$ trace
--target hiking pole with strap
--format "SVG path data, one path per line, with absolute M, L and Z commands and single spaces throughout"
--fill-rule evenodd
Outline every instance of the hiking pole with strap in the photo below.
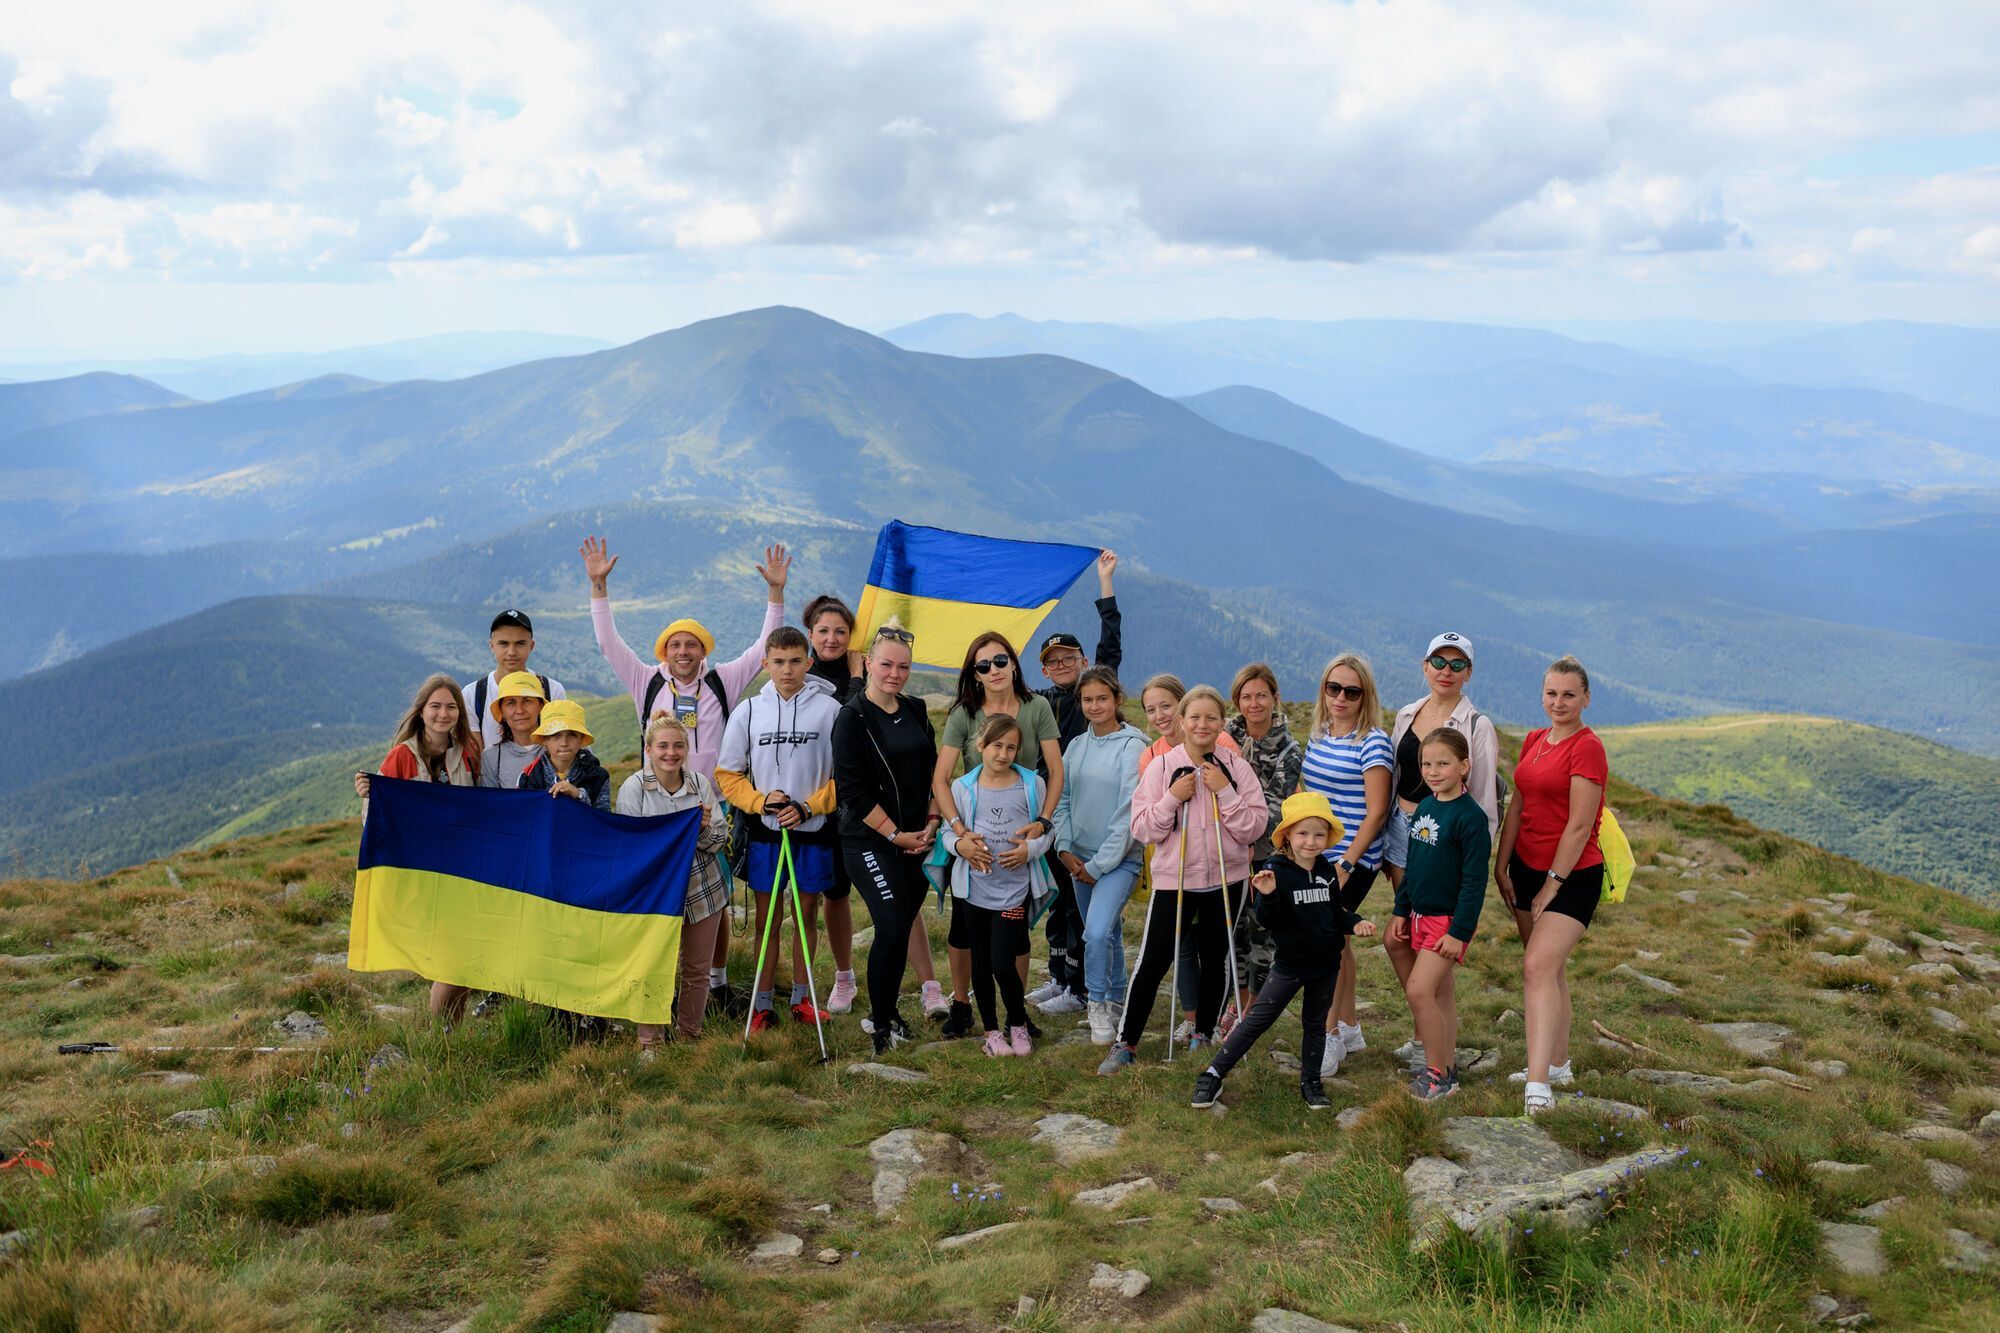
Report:
M 1178 1011 L 1178 978 L 1182 924 L 1185 896 L 1187 827 L 1188 806 L 1184 801 L 1180 818 L 1178 879 L 1176 893 L 1172 974 L 1170 984 L 1170 1002 L 1167 1008 L 1167 1026 L 1165 1063 L 1172 1063 L 1174 1056 L 1174 1019 Z
M 751 985 L 752 1004 L 746 1013 L 743 1042 L 747 1044 L 756 1012 L 755 1001 L 758 994 L 758 984 L 762 979 L 767 950 L 776 916 L 781 912 L 783 904 L 778 891 L 789 856 L 789 841 L 781 828 L 781 852 L 768 899 L 766 918 L 760 938 Z M 749 896 L 754 904 L 754 889 Z M 775 974 L 775 958 L 772 970 Z
M 1229 1005 L 1236 1015 L 1235 1022 L 1240 1022 L 1245 1013 L 1241 997 L 1240 973 L 1237 966 L 1235 928 L 1236 916 L 1230 900 L 1224 855 L 1218 794 L 1211 790 L 1211 806 L 1214 823 L 1215 842 L 1227 934 L 1227 970 L 1229 989 Z
M 797 873 L 793 860 L 788 830 L 781 830 L 781 848 L 778 872 L 781 878 L 789 876 L 789 892 L 795 924 L 799 937 L 803 965 L 808 983 L 809 998 L 814 1014 L 814 1023 L 820 1051 L 819 1062 L 824 1065 L 829 1060 L 817 998 L 816 981 L 813 972 L 812 946 L 803 917 Z M 774 901 L 777 887 L 774 883 Z

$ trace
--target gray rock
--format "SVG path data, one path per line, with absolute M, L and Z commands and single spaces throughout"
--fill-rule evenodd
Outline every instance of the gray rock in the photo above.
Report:
M 614 1314 L 605 1329 L 605 1333 L 661 1333 L 666 1327 L 664 1317 L 646 1313 L 625 1311 Z
M 385 1044 L 372 1054 L 366 1066 L 370 1072 L 407 1065 L 409 1061 L 404 1051 L 396 1044 Z
M 937 1248 L 941 1250 L 956 1250 L 1011 1231 L 1020 1227 L 1023 1223 L 1015 1222 L 1008 1222 L 990 1226 L 971 1232 L 947 1237 L 937 1242 Z
M 373 1013 L 383 1018 L 393 1020 L 412 1016 L 415 1011 L 409 1007 L 386 1003 L 378 1003 L 372 1006 Z
M 1925 1010 L 1932 1023 L 1944 1031 L 1956 1033 L 1966 1031 L 1967 1025 L 1964 1020 L 1951 1011 L 1932 1006 Z
M 1940 1143 L 1977 1149 L 1979 1145 L 1975 1136 L 1962 1129 L 1950 1126 L 1933 1124 L 1919 1124 L 1908 1127 L 1900 1133 L 1900 1138 L 1914 1142 Z
M 1460 1047 L 1453 1053 L 1462 1076 L 1477 1072 L 1484 1072 L 1498 1065 L 1498 1049 L 1488 1050 Z M 1426 1058 L 1421 1044 L 1413 1038 L 1394 1050 L 1393 1055 L 1411 1074 L 1421 1072 L 1425 1065 Z
M 1865 1207 L 1854 1211 L 1853 1216 L 1873 1221 L 1880 1220 L 1906 1202 L 1906 1196 L 1896 1195 L 1883 1199 Z
M 1135 1179 L 1083 1191 L 1074 1196 L 1074 1201 L 1079 1205 L 1107 1210 L 1116 1209 L 1132 1196 L 1158 1188 L 1150 1176 Z
M 1506 1009 L 1495 1019 L 1494 1026 L 1495 1030 L 1504 1030 L 1519 1026 L 1522 1020 L 1518 1012 L 1512 1009 Z
M 163 1086 L 170 1087 L 191 1086 L 202 1081 L 199 1075 L 179 1070 L 159 1070 L 142 1072 L 139 1077 L 158 1081 Z
M 1948 962 L 1923 962 L 1904 967 L 1903 974 L 1905 980 L 1932 981 L 1940 983 L 1954 983 L 1963 980 L 1961 973 Z
M 1754 1059 L 1771 1060 L 1780 1056 L 1785 1042 L 1794 1036 L 1792 1029 L 1779 1024 L 1764 1022 L 1724 1022 L 1701 1024 L 1702 1029 L 1716 1036 L 1733 1049 Z
M 1027 1141 L 1047 1147 L 1061 1164 L 1068 1165 L 1113 1152 L 1122 1136 L 1122 1129 L 1087 1116 L 1071 1113 L 1055 1113 L 1036 1121 L 1036 1131 Z
M 1937 949 L 1945 949 L 1947 941 L 1913 930 L 1907 934 L 1922 947 Z
M 1263 1190 L 1273 1196 L 1278 1196 L 1280 1192 L 1279 1182 L 1275 1176 L 1271 1176 L 1257 1183 L 1256 1188 Z
M 347 968 L 349 954 L 343 951 L 337 952 L 314 953 L 310 959 L 310 963 L 317 968 Z
M 1350 1326 L 1336 1325 L 1292 1311 L 1274 1307 L 1261 1310 L 1249 1324 L 1249 1333 L 1357 1333 Z
M 1681 988 L 1675 983 L 1640 972 L 1629 965 L 1622 963 L 1612 969 L 1611 975 L 1622 977 L 1664 994 L 1675 995 L 1681 994 Z
M 1220 1215 L 1236 1213 L 1243 1211 L 1244 1205 L 1238 1200 L 1232 1197 L 1203 1197 L 1198 1201 L 1206 1211 Z
M 872 1186 L 872 1197 L 877 1215 L 886 1217 L 894 1213 L 905 1200 L 914 1181 L 919 1175 L 934 1174 L 952 1167 L 963 1159 L 966 1146 L 952 1136 L 934 1131 L 907 1128 L 889 1132 L 870 1143 L 869 1155 L 876 1168 Z
M 1816 1077 L 1828 1079 L 1845 1077 L 1849 1072 L 1849 1066 L 1846 1062 L 1836 1059 L 1808 1061 L 1805 1065 L 1806 1071 Z
M 1976 1127 L 1976 1134 L 1980 1137 L 1992 1138 L 2000 1136 L 2000 1110 L 1994 1110 L 1986 1113 L 1979 1121 Z
M 1952 1251 L 1943 1258 L 1943 1266 L 1952 1271 L 1971 1273 L 1981 1272 L 1991 1267 L 2000 1256 L 1992 1245 L 1980 1238 L 1962 1230 L 1950 1228 L 1945 1233 Z
M 32 967 L 41 966 L 60 961 L 63 955 L 52 953 L 16 955 L 0 955 L 0 963 L 18 967 Z
M 1633 1179 L 1678 1160 L 1676 1151 L 1656 1144 L 1600 1164 L 1570 1168 L 1583 1160 L 1562 1147 L 1531 1122 L 1517 1119 L 1489 1120 L 1474 1128 L 1475 1117 L 1460 1117 L 1446 1122 L 1446 1138 L 1456 1149 L 1477 1144 L 1464 1164 L 1434 1157 L 1419 1158 L 1404 1173 L 1415 1226 L 1411 1249 L 1427 1250 L 1452 1228 L 1475 1235 L 1511 1241 L 1515 1219 L 1583 1228 L 1602 1215 L 1611 1196 L 1626 1189 Z M 1485 1145 L 1491 1145 L 1494 1155 L 1484 1157 Z
M 1367 1116 L 1367 1108 L 1359 1106 L 1351 1106 L 1337 1113 L 1334 1119 L 1336 1127 L 1342 1130 L 1351 1130 L 1358 1126 Z
M 14 1260 L 26 1250 L 34 1234 L 29 1230 L 12 1230 L 0 1234 L 0 1262 Z
M 1821 951 L 1812 951 L 1807 956 L 1810 961 L 1827 970 L 1845 970 L 1864 969 L 1872 966 L 1871 960 L 1862 955 L 1839 955 Z
M 1884 937 L 1870 933 L 1864 945 L 1863 953 L 1868 956 L 1886 959 L 1898 959 L 1908 956 L 1908 949 Z
M 1964 1168 L 1951 1163 L 1935 1160 L 1926 1160 L 1925 1167 L 1933 1185 L 1939 1193 L 1949 1198 L 1960 1194 L 1971 1184 L 1972 1174 Z
M 203 1107 L 175 1113 L 167 1117 L 165 1124 L 169 1127 L 180 1129 L 212 1129 L 220 1126 L 226 1121 L 227 1111 L 212 1107 Z
M 1652 1117 L 1650 1110 L 1637 1105 L 1612 1099 L 1568 1094 L 1557 1092 L 1557 1110 L 1576 1110 L 1622 1120 L 1639 1120 L 1650 1121 Z
M 1849 1163 L 1831 1160 L 1822 1160 L 1811 1163 L 1809 1169 L 1817 1175 L 1832 1177 L 1843 1177 L 1865 1174 L 1875 1169 L 1869 1164 Z
M 360 1128 L 356 1122 L 343 1122 L 338 1129 L 339 1136 L 343 1139 L 349 1140 L 357 1138 L 360 1133 Z
M 1840 1307 L 1838 1301 L 1824 1292 L 1816 1292 L 1808 1297 L 1807 1306 L 1810 1323 L 1821 1323 L 1838 1313 Z
M 919 1071 L 870 1061 L 847 1065 L 846 1072 L 851 1075 L 864 1076 L 888 1082 L 907 1084 L 927 1083 L 931 1080 L 929 1075 Z
M 1849 1277 L 1877 1277 L 1886 1273 L 1887 1267 L 1880 1232 L 1872 1226 L 1820 1221 L 1823 1249 L 1838 1271 Z
M 768 1235 L 758 1242 L 748 1259 L 753 1263 L 773 1263 L 797 1258 L 803 1253 L 804 1239 L 791 1233 L 776 1232 Z
M 1676 898 L 1684 904 L 1695 905 L 1700 898 L 1697 890 L 1690 889 L 1676 892 Z
M 119 1215 L 117 1221 L 124 1228 L 135 1231 L 152 1229 L 158 1226 L 163 1218 L 164 1209 L 157 1205 L 146 1205 L 131 1209 Z
M 1654 963 L 1660 961 L 1664 955 L 1658 951 L 1648 950 L 1636 950 L 1634 956 L 1638 961 L 1646 963 Z
M 288 1038 L 295 1041 L 314 1041 L 326 1038 L 329 1034 L 328 1030 L 319 1019 L 301 1010 L 294 1010 L 272 1025 Z
M 1857 938 L 1857 932 L 1838 926 L 1830 925 L 1822 928 L 1821 935 L 1838 943 L 1846 944 Z
M 1628 1077 L 1658 1086 L 1677 1088 L 1702 1096 L 1716 1096 L 1767 1091 L 1780 1087 L 1776 1083 L 1761 1079 L 1743 1083 L 1736 1083 L 1726 1078 L 1687 1071 L 1637 1069 L 1629 1071 Z
M 1032 1317 L 1039 1308 L 1039 1302 L 1035 1297 L 1028 1295 L 1022 1295 L 1017 1301 L 1015 1315 L 1017 1322 L 1026 1320 Z
M 1461 1160 L 1470 1187 L 1492 1191 L 1527 1180 L 1556 1178 L 1587 1166 L 1585 1159 L 1561 1145 L 1532 1121 L 1522 1118 L 1453 1117 L 1444 1122 L 1444 1138 L 1453 1155 Z
M 1283 1167 L 1304 1166 L 1311 1161 L 1312 1154 L 1304 1151 L 1295 1151 L 1282 1155 L 1279 1159 L 1279 1165 Z
M 1283 1071 L 1295 1074 L 1301 1072 L 1301 1062 L 1299 1056 L 1287 1051 L 1273 1050 L 1272 1055 L 1273 1062 Z
M 1096 1263 L 1089 1284 L 1090 1289 L 1096 1292 L 1114 1294 L 1125 1300 L 1132 1300 L 1144 1294 L 1150 1287 L 1152 1280 L 1149 1275 L 1138 1269 L 1119 1269 L 1104 1263 Z
M 815 1254 L 815 1261 L 823 1265 L 831 1266 L 838 1265 L 842 1260 L 843 1256 L 840 1250 L 829 1247 L 818 1249 Z

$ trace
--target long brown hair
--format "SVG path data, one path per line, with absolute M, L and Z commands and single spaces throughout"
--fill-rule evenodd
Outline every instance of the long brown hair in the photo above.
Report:
M 448 689 L 460 712 L 450 742 L 469 757 L 477 754 L 478 744 L 471 729 L 465 700 L 457 682 L 447 675 L 440 673 L 428 677 L 419 688 L 412 703 L 398 724 L 392 746 L 415 740 L 418 753 L 422 756 L 424 728 L 422 715 L 424 707 L 438 689 Z
M 996 646 L 1008 655 L 1012 671 L 1012 688 L 1019 704 L 1025 707 L 1029 697 L 1019 655 L 1003 634 L 989 630 L 975 639 L 968 648 L 958 677 L 956 707 L 963 709 L 969 717 L 977 715 L 985 702 L 985 690 L 974 665 L 985 647 Z

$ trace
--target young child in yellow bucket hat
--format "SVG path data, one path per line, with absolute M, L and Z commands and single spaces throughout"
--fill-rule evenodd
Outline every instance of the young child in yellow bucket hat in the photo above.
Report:
M 501 678 L 494 697 L 488 706 L 490 714 L 500 723 L 502 730 L 500 742 L 488 746 L 480 757 L 479 786 L 515 788 L 522 776 L 541 754 L 541 747 L 535 733 L 547 700 L 538 677 L 529 672 L 513 672 Z
M 1303 791 L 1286 798 L 1272 839 L 1276 853 L 1251 877 L 1255 913 L 1274 938 L 1275 956 L 1267 978 L 1248 1013 L 1231 1032 L 1214 1059 L 1199 1078 L 1190 1105 L 1205 1109 L 1216 1102 L 1226 1076 L 1302 990 L 1304 994 L 1300 1058 L 1301 1096 L 1310 1110 L 1330 1107 L 1319 1073 L 1326 1024 L 1341 963 L 1345 935 L 1374 936 L 1376 926 L 1341 906 L 1335 874 L 1321 854 L 1345 829 L 1324 794 Z
M 610 774 L 588 747 L 594 739 L 587 727 L 582 706 L 566 700 L 545 703 L 534 735 L 542 743 L 542 752 L 522 775 L 517 786 L 524 790 L 546 790 L 557 796 L 570 796 L 605 812 L 611 809 Z

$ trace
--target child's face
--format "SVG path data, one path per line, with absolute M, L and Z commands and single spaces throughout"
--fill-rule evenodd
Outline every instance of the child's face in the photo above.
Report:
M 534 639 L 526 630 L 510 625 L 504 625 L 490 634 L 490 645 L 500 677 L 516 672 L 524 671 L 534 645 Z
M 764 660 L 765 668 L 780 694 L 787 697 L 795 693 L 802 685 L 808 672 L 808 652 L 798 646 L 767 650 Z
M 678 731 L 666 730 L 654 734 L 647 744 L 647 754 L 655 774 L 664 776 L 676 773 L 684 766 L 688 750 L 687 736 Z
M 1420 758 L 1420 772 L 1423 780 L 1434 794 L 1454 792 L 1462 786 L 1469 771 L 1469 761 L 1460 759 L 1453 751 L 1441 744 L 1429 744 L 1422 747 Z
M 1221 711 L 1212 700 L 1204 697 L 1197 700 L 1182 713 L 1181 720 L 1186 739 L 1199 746 L 1213 747 L 1223 728 Z
M 1150 724 L 1159 735 L 1170 737 L 1179 735 L 1179 722 L 1176 712 L 1179 701 L 1167 690 L 1156 687 L 1145 691 L 1142 696 L 1142 708 Z
M 1287 833 L 1287 845 L 1294 857 L 1303 862 L 1319 857 L 1329 845 L 1331 830 L 1325 820 L 1315 817 L 1308 817 L 1295 823 Z
M 537 743 L 532 733 L 539 724 L 540 716 L 544 700 L 532 697 L 509 697 L 500 702 L 502 720 L 509 732 L 510 737 L 517 743 L 531 745 Z
M 554 733 L 541 739 L 548 755 L 559 771 L 567 771 L 583 747 L 583 738 L 579 733 L 564 731 Z
M 1017 731 L 1009 731 L 999 738 L 980 747 L 982 762 L 986 767 L 997 770 L 1011 767 L 1015 762 L 1019 750 L 1020 736 Z
M 1237 709 L 1248 724 L 1261 726 L 1273 716 L 1277 698 L 1263 679 L 1252 679 L 1244 685 L 1236 700 Z
M 1080 705 L 1087 722 L 1094 726 L 1103 726 L 1109 724 L 1117 714 L 1117 706 L 1115 697 L 1110 689 L 1102 683 L 1094 681 L 1084 687 L 1079 696 Z
M 447 735 L 456 728 L 461 710 L 451 690 L 440 687 L 427 699 L 422 711 L 423 724 L 427 732 L 433 735 Z

